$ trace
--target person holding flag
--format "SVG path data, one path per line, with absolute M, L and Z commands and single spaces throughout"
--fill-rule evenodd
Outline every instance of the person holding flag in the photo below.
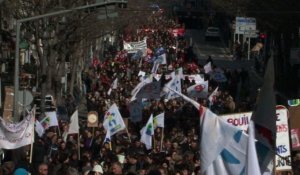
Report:
M 141 139 L 140 141 L 145 144 L 147 150 L 152 149 L 152 137 L 154 134 L 154 128 L 153 119 L 153 115 L 152 113 L 146 124 L 142 129 L 140 132 L 141 134 Z

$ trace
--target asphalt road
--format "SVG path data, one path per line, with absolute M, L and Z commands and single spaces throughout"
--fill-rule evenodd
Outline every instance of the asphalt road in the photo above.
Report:
M 219 67 L 231 69 L 245 69 L 250 70 L 254 65 L 254 61 L 252 60 L 234 60 L 233 55 L 230 53 L 229 48 L 227 48 L 222 39 L 218 41 L 217 40 L 213 41 L 205 41 L 205 39 L 204 35 L 205 31 L 203 30 L 189 29 L 186 32 L 186 37 L 188 38 L 192 38 L 193 48 L 193 50 L 196 55 L 198 59 L 198 63 L 202 65 L 204 65 L 206 60 L 209 56 L 211 56 L 213 60 L 215 65 Z

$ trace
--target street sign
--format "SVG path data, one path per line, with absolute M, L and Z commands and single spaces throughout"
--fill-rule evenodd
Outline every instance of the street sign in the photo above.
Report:
M 240 17 L 236 17 L 235 32 L 237 34 L 245 34 L 245 32 L 254 31 L 256 31 L 256 19 L 254 18 L 248 17 L 250 18 Z
M 249 31 L 244 31 L 244 37 L 247 38 L 258 38 L 259 36 L 258 32 L 259 34 L 259 30 L 251 30 Z
M 17 92 L 19 93 L 18 97 L 18 103 L 21 105 L 26 107 L 27 106 L 31 104 L 33 100 L 33 96 L 31 92 L 27 90 L 22 90 Z

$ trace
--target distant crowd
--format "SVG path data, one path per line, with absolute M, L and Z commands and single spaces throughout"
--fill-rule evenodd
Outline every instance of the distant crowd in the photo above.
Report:
M 28 165 L 28 155 L 22 154 L 26 148 L 7 152 L 7 157 L 1 168 L 0 175 L 23 175 L 30 171 L 33 175 L 88 175 L 92 174 L 117 175 L 200 175 L 201 164 L 199 156 L 199 111 L 181 98 L 167 100 L 163 98 L 159 100 L 150 99 L 143 101 L 142 121 L 132 123 L 128 106 L 131 98 L 131 92 L 140 81 L 139 70 L 150 74 L 153 64 L 144 60 L 140 65 L 140 59 L 136 60 L 131 59 L 132 55 L 125 53 L 122 59 L 114 57 L 92 64 L 83 74 L 84 91 L 79 93 L 85 94 L 87 111 L 97 111 L 99 118 L 99 125 L 95 128 L 88 128 L 84 119 L 79 122 L 80 134 L 69 135 L 65 141 L 61 134 L 66 130 L 69 121 L 60 120 L 60 134 L 56 127 L 49 128 L 42 137 L 36 136 L 33 148 L 32 164 Z M 220 69 L 226 77 L 226 81 L 219 82 L 211 78 L 209 73 L 205 75 L 203 65 L 198 65 L 197 56 L 191 53 L 190 46 L 184 38 L 175 37 L 169 30 L 174 28 L 185 27 L 165 17 L 163 13 L 158 12 L 148 17 L 148 25 L 140 26 L 140 29 L 151 29 L 149 30 L 142 30 L 138 33 L 130 32 L 124 33 L 120 41 L 136 41 L 147 36 L 147 47 L 154 52 L 158 48 L 163 47 L 166 51 L 168 65 L 161 65 L 157 72 L 158 74 L 167 75 L 182 66 L 184 75 L 197 74 L 202 74 L 204 79 L 209 81 L 208 96 L 219 86 L 219 90 L 213 104 L 206 98 L 199 98 L 195 99 L 202 105 L 208 107 L 217 114 L 222 114 L 249 111 L 253 109 L 254 99 L 249 98 L 249 78 L 246 70 L 224 70 L 216 67 L 213 62 L 213 58 L 208 58 L 207 62 L 211 62 L 214 69 Z M 124 131 L 113 136 L 111 142 L 104 142 L 106 132 L 103 126 L 103 115 L 113 103 L 116 103 L 127 126 L 128 132 Z M 140 140 L 140 131 L 145 124 L 151 114 L 156 115 L 165 111 L 165 128 L 156 128 L 153 140 L 153 148 L 148 151 Z M 78 107 L 75 98 L 78 94 L 68 96 L 65 107 L 69 117 Z M 182 93 L 185 94 L 188 87 L 195 83 L 185 78 L 182 82 Z M 118 87 L 112 90 L 111 94 L 107 93 L 111 87 L 112 83 L 118 77 Z M 18 157 L 18 162 L 11 161 L 11 157 Z

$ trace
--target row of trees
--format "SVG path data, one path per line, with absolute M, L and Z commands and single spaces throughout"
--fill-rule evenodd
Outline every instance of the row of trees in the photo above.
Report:
M 149 6 L 151 2 L 147 0 L 140 1 L 136 0 L 129 0 L 126 8 L 120 8 L 117 6 L 113 11 L 118 13 L 117 17 L 112 18 L 108 15 L 105 19 L 99 18 L 99 11 L 103 12 L 103 7 L 83 10 L 78 10 L 65 14 L 44 18 L 23 23 L 21 27 L 21 40 L 29 44 L 36 61 L 36 72 L 29 72 L 37 75 L 38 86 L 38 90 L 41 94 L 42 100 L 48 92 L 56 97 L 58 105 L 63 102 L 62 99 L 61 88 L 62 90 L 61 78 L 65 76 L 66 70 L 65 62 L 70 62 L 71 67 L 70 74 L 71 75 L 67 93 L 72 94 L 75 85 L 80 82 L 77 81 L 77 72 L 82 72 L 85 67 L 85 59 L 92 56 L 99 57 L 99 55 L 89 55 L 91 47 L 95 49 L 96 40 L 101 40 L 102 36 L 109 34 L 113 31 L 118 31 L 120 34 L 125 27 L 137 28 L 136 24 L 140 24 L 147 23 L 145 16 L 152 14 Z M 5 1 L 1 3 L 3 13 L 15 19 L 21 19 L 66 9 L 71 9 L 77 7 L 95 3 L 100 1 L 90 0 L 16 0 L 12 1 Z M 104 14 L 111 13 L 108 9 Z M 42 103 L 42 108 L 45 106 Z

